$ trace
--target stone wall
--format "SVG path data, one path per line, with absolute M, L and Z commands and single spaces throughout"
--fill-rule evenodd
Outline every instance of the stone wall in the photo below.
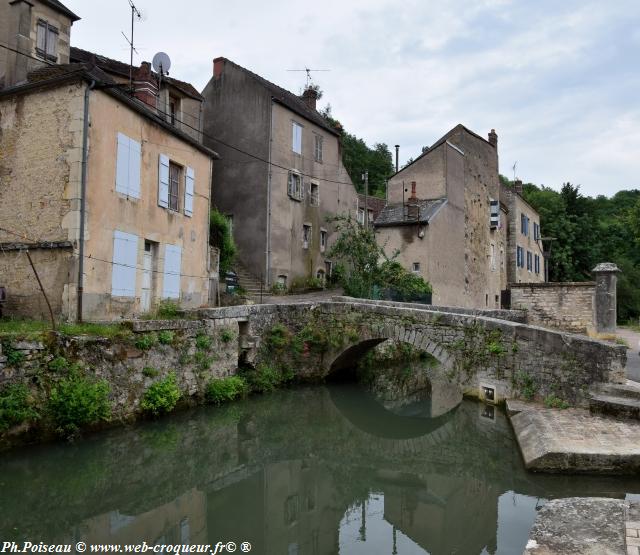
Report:
M 594 318 L 594 306 L 595 284 L 591 282 L 568 282 L 554 283 L 510 283 L 511 295 L 511 308 L 527 310 L 528 322 L 531 324 L 560 329 L 576 333 L 587 334 L 595 329 Z
M 9 384 L 22 383 L 27 384 L 42 416 L 46 414 L 46 404 L 50 389 L 67 375 L 71 365 L 78 364 L 82 373 L 91 381 L 106 380 L 110 388 L 109 399 L 112 413 L 111 421 L 116 423 L 136 419 L 142 414 L 140 403 L 148 387 L 174 373 L 185 405 L 203 402 L 207 385 L 211 379 L 235 375 L 238 365 L 238 324 L 236 320 L 220 319 L 203 321 L 190 320 L 148 321 L 134 322 L 132 331 L 113 339 L 95 336 L 69 336 L 53 333 L 45 334 L 35 339 L 13 339 L 2 337 L 0 343 L 0 390 Z M 19 426 L 17 430 L 0 431 L 0 449 L 14 442 L 22 442 L 25 437 L 36 439 L 50 434 L 46 418 L 42 418 L 30 431 L 29 426 Z

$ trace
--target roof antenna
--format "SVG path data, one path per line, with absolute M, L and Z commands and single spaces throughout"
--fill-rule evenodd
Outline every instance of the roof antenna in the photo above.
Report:
M 516 179 L 516 174 L 517 162 L 516 160 L 512 168 L 513 169 L 513 173 L 514 177 L 513 176 L 514 183 Z
M 133 56 L 134 50 L 138 55 L 138 53 L 134 46 L 134 24 L 135 18 L 141 19 L 141 13 L 136 7 L 132 0 L 128 0 L 129 4 L 131 8 L 131 35 L 130 39 L 123 33 L 122 33 L 130 47 L 130 61 L 129 82 L 129 86 L 131 94 L 133 93 Z
M 332 70 L 326 69 L 317 69 L 306 68 L 302 69 L 291 69 L 286 71 L 293 72 L 306 72 L 306 88 L 310 88 L 308 87 L 313 83 L 311 75 L 311 71 L 318 72 L 327 72 Z

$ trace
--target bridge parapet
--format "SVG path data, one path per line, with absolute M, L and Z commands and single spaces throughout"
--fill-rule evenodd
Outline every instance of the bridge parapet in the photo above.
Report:
M 440 361 L 437 378 L 445 377 L 468 392 L 482 397 L 488 388 L 494 391 L 494 401 L 512 397 L 534 395 L 541 399 L 554 396 L 577 405 L 585 403 L 589 387 L 596 383 L 623 381 L 626 358 L 626 348 L 583 336 L 520 323 L 521 315 L 513 311 L 481 311 L 379 301 L 354 300 L 347 297 L 338 297 L 328 301 L 273 305 L 253 305 L 201 310 L 200 318 L 236 320 L 240 323 L 240 336 L 248 336 L 247 360 L 258 367 L 265 364 L 279 366 L 293 372 L 299 380 L 321 381 L 331 373 L 354 365 L 362 354 L 380 342 L 391 339 L 407 343 L 418 349 L 429 353 Z M 276 327 L 282 337 L 278 347 L 269 344 L 271 334 Z M 494 316 L 512 317 L 507 319 Z

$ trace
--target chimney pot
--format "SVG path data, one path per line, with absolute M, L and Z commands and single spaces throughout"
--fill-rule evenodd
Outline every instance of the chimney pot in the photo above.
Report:
M 514 184 L 514 188 L 516 192 L 517 193 L 521 195 L 522 195 L 523 191 L 523 184 L 521 180 L 520 179 L 516 179 Z
M 218 57 L 213 60 L 213 77 L 215 78 L 219 78 L 224 70 L 225 60 L 223 57 Z
M 488 135 L 488 142 L 495 148 L 497 148 L 498 140 L 498 136 L 494 129 L 491 129 L 491 130 Z

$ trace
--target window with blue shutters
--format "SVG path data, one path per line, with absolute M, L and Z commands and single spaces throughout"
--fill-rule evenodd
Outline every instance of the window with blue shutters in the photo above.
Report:
M 140 198 L 141 194 L 140 187 L 141 155 L 141 147 L 140 143 L 128 137 L 122 133 L 117 133 L 117 140 L 116 181 L 116 191 L 133 198 Z
M 176 245 L 166 245 L 165 250 L 163 274 L 163 285 L 162 298 L 178 299 L 180 295 L 181 253 L 181 247 Z
M 187 167 L 185 175 L 185 188 L 184 211 L 184 215 L 191 217 L 193 214 L 194 185 L 195 176 L 193 168 Z
M 169 202 L 169 168 L 170 164 L 169 157 L 163 154 L 160 154 L 159 159 L 158 186 L 158 205 L 165 208 L 168 208 Z
M 527 269 L 528 271 L 532 271 L 533 267 L 532 262 L 532 253 L 529 251 L 527 251 L 526 256 L 527 265 Z
M 137 264 L 138 244 L 138 238 L 136 235 L 114 230 L 114 236 L 112 266 L 112 296 L 135 297 Z

